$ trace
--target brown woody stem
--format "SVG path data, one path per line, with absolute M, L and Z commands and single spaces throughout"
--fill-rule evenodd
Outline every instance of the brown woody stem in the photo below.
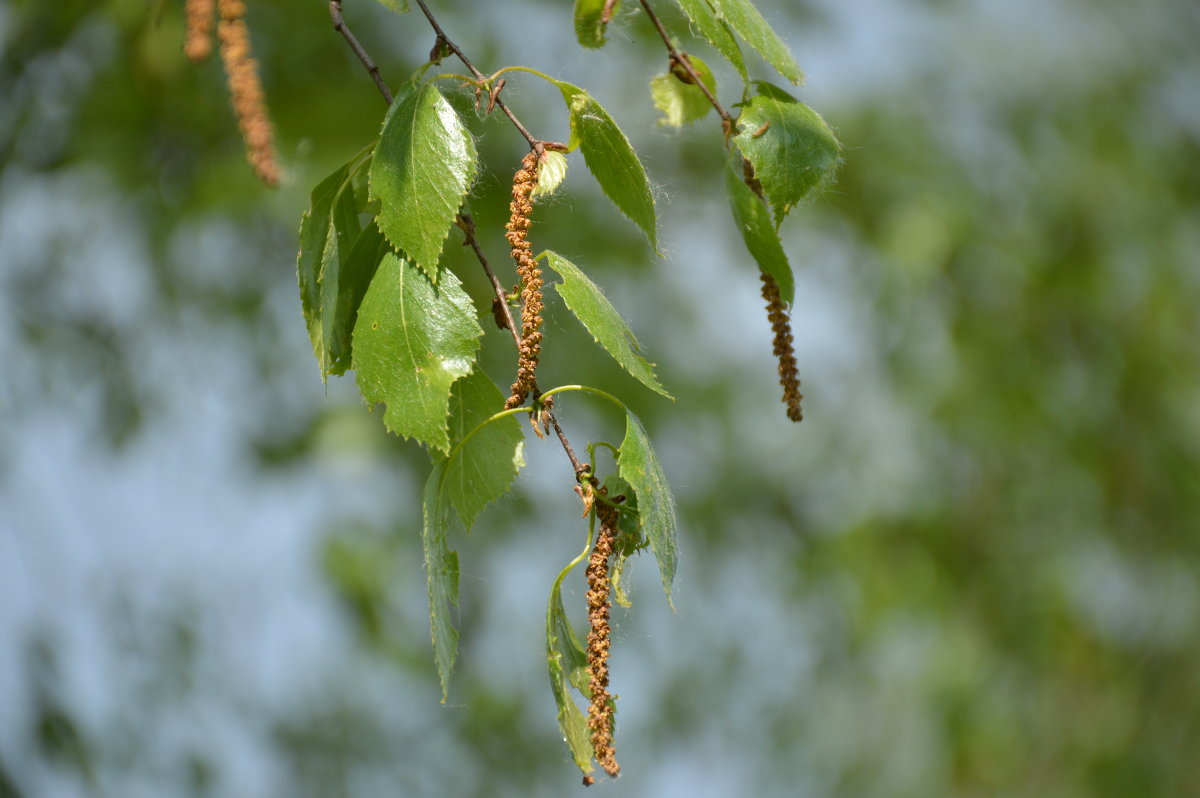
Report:
M 393 102 L 393 97 L 377 66 L 354 36 L 344 21 L 341 12 L 342 0 L 329 0 L 329 6 L 330 14 L 334 24 L 334 29 L 342 35 L 371 76 L 388 105 Z

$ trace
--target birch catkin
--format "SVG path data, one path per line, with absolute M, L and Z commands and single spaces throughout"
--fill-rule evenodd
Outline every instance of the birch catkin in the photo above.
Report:
M 187 24 L 184 51 L 187 58 L 194 62 L 204 61 L 212 52 L 212 41 L 211 37 L 216 0 L 186 0 L 186 16 Z
M 232 105 L 246 146 L 247 159 L 262 182 L 270 186 L 278 185 L 279 171 L 274 155 L 272 127 L 268 117 L 266 103 L 255 60 L 251 56 L 249 32 L 244 20 L 245 4 L 240 0 L 219 0 L 220 20 L 218 30 L 221 57 L 226 72 Z
M 587 642 L 589 685 L 591 696 L 587 722 L 596 760 L 610 777 L 617 777 L 621 771 L 616 759 L 613 738 L 615 708 L 613 699 L 609 692 L 608 661 L 611 647 L 610 600 L 611 585 L 610 562 L 614 549 L 619 517 L 617 509 L 602 500 L 595 505 L 600 524 L 597 542 L 591 554 L 586 572 L 588 588 L 587 597 L 590 630 Z
M 783 401 L 786 406 L 788 418 L 795 422 L 802 421 L 800 382 L 798 375 L 797 363 L 792 345 L 793 339 L 789 317 L 782 298 L 778 284 L 772 276 L 764 272 L 759 272 L 762 283 L 762 295 L 767 304 L 768 317 L 774 334 L 774 353 L 778 360 L 778 371 L 781 384 L 784 390 Z
M 511 388 L 512 393 L 504 406 L 509 409 L 521 406 L 536 386 L 536 371 L 540 355 L 542 335 L 541 331 L 543 303 L 541 271 L 531 254 L 531 247 L 528 241 L 528 231 L 531 225 L 532 194 L 537 185 L 539 155 L 532 151 L 522 159 L 522 166 L 514 175 L 509 219 L 506 235 L 521 283 L 522 314 L 517 377 Z

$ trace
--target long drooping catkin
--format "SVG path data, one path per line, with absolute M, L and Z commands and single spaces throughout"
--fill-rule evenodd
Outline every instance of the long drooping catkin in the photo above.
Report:
M 517 375 L 511 389 L 512 393 L 505 406 L 509 409 L 521 406 L 536 386 L 536 370 L 540 355 L 543 300 L 541 272 L 531 254 L 531 247 L 528 241 L 528 231 L 531 225 L 532 201 L 531 196 L 537 185 L 539 155 L 532 151 L 522 159 L 521 168 L 514 174 L 510 210 L 510 219 L 506 227 L 506 238 L 511 247 L 511 254 L 521 281 L 522 316 Z
M 611 646 L 611 630 L 609 618 L 611 606 L 610 593 L 611 589 L 610 564 L 617 532 L 619 514 L 616 508 L 604 501 L 599 501 L 595 505 L 600 524 L 597 542 L 591 554 L 586 572 L 588 586 L 587 597 L 590 630 L 587 642 L 588 671 L 591 700 L 588 712 L 588 724 L 596 760 L 610 777 L 618 777 L 620 769 L 615 757 L 615 747 L 613 741 L 614 717 L 615 712 L 613 699 L 609 692 L 608 660 Z
M 221 55 L 227 77 L 232 103 L 245 143 L 248 160 L 261 180 L 267 185 L 276 186 L 279 180 L 279 171 L 274 155 L 271 124 L 268 118 L 264 94 L 259 77 L 256 62 L 251 56 L 249 32 L 244 20 L 245 4 L 240 0 L 219 0 L 220 22 L 218 28 Z
M 774 334 L 774 353 L 778 360 L 778 371 L 781 384 L 784 390 L 783 401 L 787 407 L 787 415 L 794 423 L 802 420 L 800 384 L 796 360 L 792 344 L 793 340 L 789 317 L 782 298 L 778 284 L 772 276 L 764 272 L 760 272 L 762 283 L 762 295 L 767 304 L 768 317 Z
M 187 24 L 184 51 L 187 58 L 192 61 L 197 62 L 205 60 L 211 53 L 212 47 L 211 35 L 216 4 L 216 0 L 186 0 L 186 14 Z

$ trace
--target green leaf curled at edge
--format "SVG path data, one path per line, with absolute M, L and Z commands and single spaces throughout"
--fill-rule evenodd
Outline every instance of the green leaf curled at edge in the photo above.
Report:
M 744 181 L 740 171 L 740 158 L 735 157 L 726 169 L 727 184 L 733 217 L 747 248 L 762 271 L 774 277 L 779 286 L 782 297 L 789 305 L 794 301 L 794 277 L 775 226 L 772 222 L 770 212 L 765 203 Z
M 573 150 L 577 146 L 582 150 L 586 165 L 610 200 L 630 219 L 644 231 L 653 247 L 657 252 L 656 217 L 650 185 L 645 170 L 628 140 L 605 109 L 587 92 L 572 84 L 561 81 L 554 81 L 569 108 L 571 129 L 570 146 Z
M 369 185 L 371 199 L 382 201 L 377 222 L 388 240 L 423 269 L 433 282 L 438 281 L 438 264 L 445 239 L 474 179 L 477 156 L 473 140 L 457 114 L 434 84 L 409 82 L 398 94 L 387 113 L 371 167 Z
M 652 390 L 667 398 L 672 398 L 657 380 L 651 364 L 641 356 L 639 344 L 628 326 L 615 308 L 604 295 L 600 288 L 572 263 L 553 251 L 541 253 L 546 257 L 548 266 L 563 277 L 563 282 L 554 284 L 555 290 L 563 299 L 567 306 L 594 338 L 628 373 Z
M 329 246 L 332 235 L 332 210 L 334 202 L 348 178 L 351 164 L 345 164 L 318 184 L 311 193 L 309 209 L 303 214 L 299 233 L 300 247 L 297 262 L 297 273 L 303 313 L 314 353 L 321 367 L 323 379 L 328 370 L 322 313 L 324 305 L 321 293 L 321 276 L 325 259 L 329 253 Z M 335 239 L 333 253 L 338 252 Z
M 749 80 L 746 65 L 739 46 L 727 24 L 718 18 L 709 0 L 677 0 L 677 3 L 698 33 L 718 50 L 735 68 L 745 83 Z
M 627 411 L 627 426 L 617 462 L 619 476 L 629 484 L 637 495 L 639 517 L 642 530 L 649 542 L 657 561 L 663 586 L 669 605 L 674 608 L 671 591 L 677 564 L 677 538 L 674 500 L 662 468 L 650 444 L 644 428 L 639 420 L 631 411 Z
M 711 103 L 700 87 L 686 83 L 674 74 L 668 73 L 656 76 L 651 81 L 651 94 L 654 104 L 664 115 L 658 124 L 678 127 L 704 117 L 712 108 Z M 717 93 L 716 79 L 707 64 L 699 57 L 689 54 L 687 57 L 696 73 L 715 97 Z
M 469 532 L 480 511 L 488 504 L 502 496 L 510 487 L 523 463 L 523 433 L 519 422 L 513 415 L 496 419 L 466 438 L 504 405 L 505 397 L 487 375 L 477 370 L 454 383 L 451 391 L 449 433 L 455 447 L 444 468 L 443 495 L 456 510 L 465 528 Z
M 357 237 L 349 252 L 341 262 L 335 290 L 331 290 L 326 286 L 326 307 L 323 317 L 325 328 L 324 338 L 328 346 L 329 358 L 328 374 L 341 375 L 349 368 L 352 360 L 352 334 L 360 306 L 377 269 L 385 254 L 392 250 L 374 222 L 370 222 Z
M 449 400 L 452 383 L 471 372 L 483 332 L 477 321 L 475 308 L 453 273 L 446 271 L 436 287 L 413 263 L 390 252 L 383 258 L 361 304 L 353 333 L 352 363 L 361 393 L 368 403 L 386 402 L 384 421 L 389 430 L 446 452 L 451 444 L 448 433 Z
M 309 208 L 302 217 L 297 271 L 303 310 L 310 339 L 324 379 L 330 374 L 343 374 L 350 358 L 350 335 L 359 302 L 383 253 L 375 244 L 378 236 L 373 224 L 363 229 L 359 220 L 359 200 L 355 184 L 369 163 L 360 154 L 324 180 L 313 190 Z
M 586 557 L 591 547 L 591 534 L 584 550 L 560 572 L 552 587 L 548 604 L 546 626 L 546 648 L 548 671 L 557 708 L 557 717 L 564 739 L 578 768 L 585 774 L 592 772 L 593 749 L 585 715 L 571 696 L 569 688 L 573 686 L 586 697 L 590 696 L 587 673 L 587 655 L 565 612 L 561 595 L 562 582 L 570 571 Z
M 444 474 L 444 462 L 434 466 L 423 491 L 423 524 L 422 541 L 428 588 L 431 630 L 435 661 L 442 689 L 442 703 L 447 700 L 449 679 L 457 657 L 458 635 L 452 617 L 452 607 L 457 607 L 459 591 L 459 566 L 457 554 L 448 547 L 449 508 L 442 499 L 442 478 Z
M 796 204 L 831 181 L 841 160 L 841 145 L 824 120 L 813 110 L 784 91 L 764 81 L 755 81 L 759 93 L 744 104 L 738 122 L 741 131 L 733 138 L 741 151 L 754 167 L 755 174 L 773 208 L 776 227 Z
M 409 9 L 409 5 L 408 0 L 376 0 L 382 5 L 397 13 L 406 13 Z
M 750 0 L 708 0 L 717 15 L 729 25 L 737 35 L 754 49 L 785 78 L 795 84 L 803 83 L 804 75 L 788 48 Z
M 532 195 L 533 198 L 552 195 L 565 179 L 568 167 L 568 162 L 564 153 L 548 150 L 543 153 L 538 169 L 538 179 Z
M 604 8 L 607 0 L 576 0 L 574 10 L 574 23 L 577 39 L 582 46 L 593 49 L 602 47 L 606 43 L 605 34 L 607 22 L 604 18 Z M 616 0 L 609 12 L 609 20 L 613 16 L 620 5 L 620 0 Z

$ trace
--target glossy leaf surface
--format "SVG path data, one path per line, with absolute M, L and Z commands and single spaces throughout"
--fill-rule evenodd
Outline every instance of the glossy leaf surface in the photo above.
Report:
M 360 390 L 368 403 L 385 402 L 384 421 L 389 430 L 404 437 L 410 437 L 444 452 L 449 449 L 448 420 L 451 384 L 471 372 L 482 335 L 474 307 L 455 276 L 447 271 L 436 287 L 409 261 L 389 252 L 383 259 L 360 306 L 353 334 L 353 362 Z
M 445 239 L 474 179 L 477 158 L 473 140 L 455 111 L 433 83 L 420 85 L 410 82 L 395 98 L 386 116 L 371 168 L 369 186 L 371 199 L 381 201 L 377 224 L 391 243 L 427 273 L 435 283 L 438 279 L 438 264 Z
M 738 120 L 741 130 L 735 138 L 738 147 L 754 167 L 755 174 L 773 208 L 776 227 L 796 204 L 831 181 L 840 162 L 841 146 L 836 137 L 820 115 L 784 91 L 766 82 L 756 81 L 758 94 L 744 104 Z
M 445 464 L 443 495 L 454 507 L 468 532 L 484 507 L 502 496 L 510 487 L 523 463 L 523 434 L 517 417 L 509 415 L 478 427 L 504 407 L 505 397 L 486 374 L 476 371 L 454 383 L 451 391 L 449 433 L 454 446 L 451 457 Z

